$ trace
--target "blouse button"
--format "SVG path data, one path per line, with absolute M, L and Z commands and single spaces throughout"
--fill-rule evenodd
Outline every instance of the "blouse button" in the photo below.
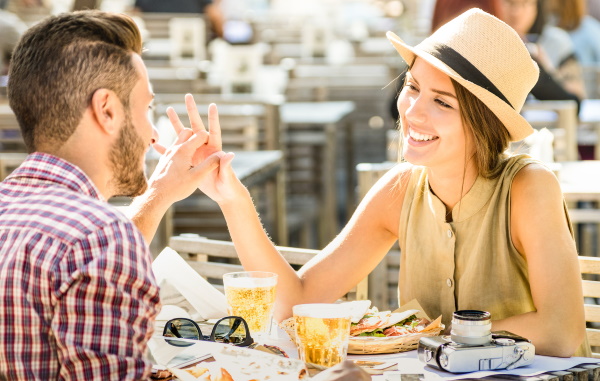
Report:
M 447 233 L 448 238 L 452 238 L 453 233 L 451 229 L 449 229 L 448 228 Z
M 452 287 L 453 282 L 449 277 L 446 281 L 446 283 L 448 287 Z

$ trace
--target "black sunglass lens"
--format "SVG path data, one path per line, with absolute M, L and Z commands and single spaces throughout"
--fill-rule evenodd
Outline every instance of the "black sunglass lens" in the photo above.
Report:
M 227 318 L 218 322 L 214 329 L 214 340 L 218 342 L 236 344 L 241 344 L 245 342 L 249 336 L 249 334 L 246 329 L 246 326 L 241 318 Z
M 201 335 L 199 331 L 197 326 L 191 321 L 183 319 L 173 319 L 167 323 L 165 327 L 163 336 L 170 337 L 189 339 L 196 340 L 200 339 Z

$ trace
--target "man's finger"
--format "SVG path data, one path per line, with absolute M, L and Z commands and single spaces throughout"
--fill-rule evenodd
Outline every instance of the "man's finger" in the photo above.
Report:
M 191 126 L 192 130 L 196 133 L 200 131 L 207 131 L 202 121 L 197 108 L 196 104 L 192 95 L 190 94 L 186 94 L 185 99 L 186 108 Z
M 212 103 L 209 105 L 208 114 L 209 127 L 210 141 L 211 145 L 220 149 L 222 148 L 222 144 L 221 131 L 219 119 L 218 110 L 216 104 Z
M 164 155 L 167 149 L 165 147 L 158 143 L 154 143 L 152 146 L 160 155 Z
M 168 117 L 173 127 L 176 134 L 179 135 L 180 132 L 185 128 L 181 121 L 180 120 L 176 112 L 172 107 L 168 107 L 166 111 Z

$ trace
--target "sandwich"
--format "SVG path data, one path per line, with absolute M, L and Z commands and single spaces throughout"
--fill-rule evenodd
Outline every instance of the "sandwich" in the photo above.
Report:
M 416 317 L 420 310 L 409 310 L 401 312 L 379 311 L 374 307 L 367 310 L 361 319 L 357 322 L 351 324 L 350 335 L 353 337 L 360 336 L 381 337 L 400 336 L 407 334 L 420 332 L 431 323 L 428 319 Z

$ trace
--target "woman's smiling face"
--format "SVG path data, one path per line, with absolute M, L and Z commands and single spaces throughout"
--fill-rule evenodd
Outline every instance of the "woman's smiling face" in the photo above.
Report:
M 422 59 L 417 58 L 406 76 L 405 84 L 398 98 L 398 107 L 403 137 L 403 156 L 409 163 L 431 167 L 448 164 L 452 162 L 459 162 L 463 165 L 465 156 L 471 157 L 474 150 L 471 130 L 463 128 L 458 99 L 450 77 L 440 71 Z M 465 155 L 465 145 L 469 148 Z

